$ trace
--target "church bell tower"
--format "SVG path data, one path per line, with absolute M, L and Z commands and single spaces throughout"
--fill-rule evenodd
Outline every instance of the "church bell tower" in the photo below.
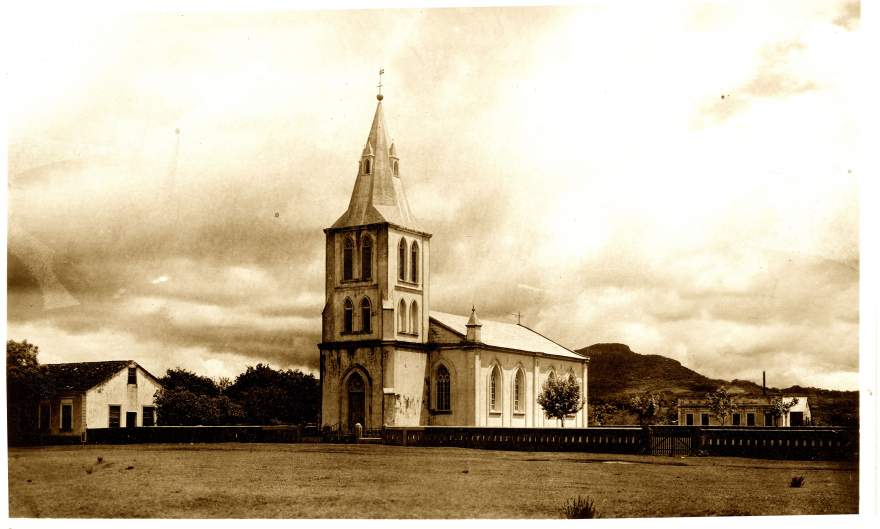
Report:
M 404 371 L 426 363 L 430 291 L 430 234 L 421 229 L 412 213 L 404 192 L 401 162 L 394 143 L 389 143 L 384 117 L 381 84 L 371 128 L 357 164 L 357 174 L 347 211 L 330 227 L 325 229 L 325 306 L 322 314 L 321 377 L 323 400 L 321 425 L 349 432 L 358 423 L 367 430 L 380 428 L 384 425 L 418 424 L 424 383 L 420 374 L 414 382 L 402 378 Z

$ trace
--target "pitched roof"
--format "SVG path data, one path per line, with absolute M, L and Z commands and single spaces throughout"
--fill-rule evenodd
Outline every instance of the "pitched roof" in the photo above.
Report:
M 387 222 L 402 227 L 421 231 L 417 222 L 410 209 L 403 187 L 401 176 L 394 174 L 391 157 L 396 157 L 393 144 L 389 149 L 387 138 L 381 99 L 377 105 L 369 135 L 362 156 L 373 156 L 371 170 L 367 175 L 362 168 L 359 169 L 347 211 L 332 225 L 331 229 Z
M 520 324 L 507 323 L 488 320 L 481 320 L 481 342 L 487 345 L 550 355 L 579 360 L 585 360 L 584 356 L 562 346 L 531 329 Z M 468 317 L 430 310 L 429 317 L 459 335 L 466 337 Z
M 52 378 L 57 391 L 85 391 L 104 382 L 123 369 L 127 368 L 133 361 L 127 360 L 109 361 L 51 364 L 44 365 L 48 375 Z

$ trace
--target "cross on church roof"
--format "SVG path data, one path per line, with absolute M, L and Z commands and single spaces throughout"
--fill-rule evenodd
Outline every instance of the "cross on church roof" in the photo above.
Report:
M 382 76 L 384 73 L 384 69 L 380 67 L 379 72 L 379 83 L 377 86 L 378 90 L 377 99 L 382 102 L 383 96 L 381 92 L 382 86 Z

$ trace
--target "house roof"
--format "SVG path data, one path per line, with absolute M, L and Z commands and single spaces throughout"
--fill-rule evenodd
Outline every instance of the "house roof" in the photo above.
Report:
M 584 360 L 586 357 L 566 348 L 535 331 L 523 325 L 489 320 L 481 320 L 481 343 L 486 345 L 518 350 L 580 360 Z M 431 319 L 455 333 L 465 337 L 467 332 L 468 317 L 431 310 L 429 314 Z
M 382 223 L 389 223 L 402 227 L 420 231 L 419 225 L 412 213 L 404 191 L 401 176 L 394 174 L 392 158 L 396 159 L 396 150 L 392 142 L 389 148 L 381 98 L 377 105 L 371 128 L 363 152 L 362 157 L 372 157 L 371 169 L 369 173 L 364 172 L 362 164 L 359 169 L 348 208 L 344 214 L 332 225 L 331 229 Z
M 57 391 L 85 391 L 106 381 L 119 372 L 135 362 L 128 360 L 119 360 L 115 361 L 83 362 L 75 363 L 47 364 L 43 366 L 53 381 Z

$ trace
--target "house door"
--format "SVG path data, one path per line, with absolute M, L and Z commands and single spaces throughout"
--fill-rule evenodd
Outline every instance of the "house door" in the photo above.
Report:
M 137 412 L 126 412 L 126 428 L 132 428 L 137 426 Z
M 359 374 L 355 373 L 349 378 L 348 387 L 348 428 L 350 432 L 354 431 L 354 425 L 359 422 L 366 431 L 365 416 L 365 386 L 363 380 Z

